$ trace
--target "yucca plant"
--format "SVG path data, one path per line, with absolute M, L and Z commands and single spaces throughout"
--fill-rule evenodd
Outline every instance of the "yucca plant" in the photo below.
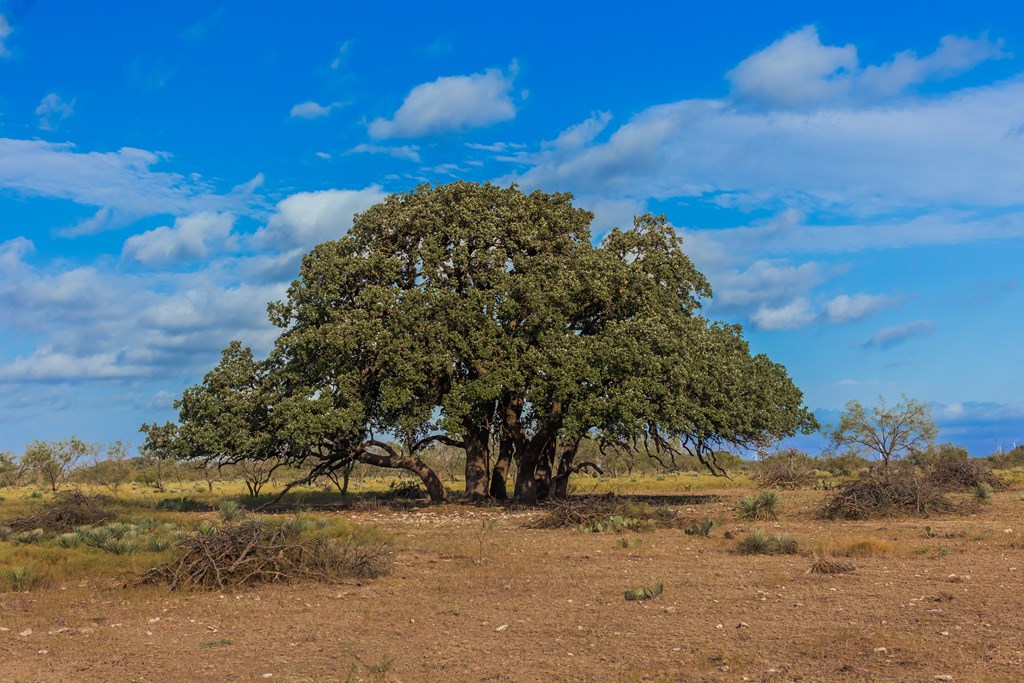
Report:
M 770 536 L 760 531 L 754 531 L 747 534 L 738 544 L 738 552 L 745 554 L 770 554 L 772 546 L 772 542 Z
M 166 536 L 151 536 L 147 542 L 147 550 L 151 552 L 163 552 L 169 549 L 174 543 L 174 539 Z
M 110 538 L 100 546 L 103 551 L 116 555 L 124 555 L 137 553 L 139 549 L 137 542 L 131 538 Z
M 13 591 L 20 591 L 29 587 L 33 579 L 31 569 L 27 566 L 19 565 L 4 568 L 0 574 Z
M 81 536 L 78 533 L 70 532 L 59 535 L 56 539 L 56 542 L 59 547 L 67 549 L 77 548 L 82 542 Z
M 0 541 L 8 541 L 13 533 L 14 533 L 11 527 L 4 525 L 0 525 Z
M 11 536 L 10 540 L 15 543 L 28 545 L 40 542 L 46 538 L 46 534 L 44 530 L 40 528 L 16 533 Z
M 203 520 L 194 528 L 199 535 L 208 536 L 218 532 L 220 530 L 217 526 L 208 520 Z
M 239 521 L 245 517 L 247 511 L 235 501 L 223 501 L 217 506 L 217 510 L 224 523 L 230 525 Z
M 756 496 L 745 496 L 739 500 L 736 514 L 740 519 L 749 520 L 755 520 L 772 521 L 777 519 L 781 511 L 781 499 L 775 491 L 762 491 Z

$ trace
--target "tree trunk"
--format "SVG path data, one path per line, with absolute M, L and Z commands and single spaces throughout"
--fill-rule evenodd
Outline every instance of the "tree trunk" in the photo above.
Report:
M 447 501 L 447 493 L 440 479 L 432 469 L 417 457 L 401 454 L 396 451 L 388 444 L 372 440 L 365 445 L 374 446 L 383 449 L 386 453 L 382 454 L 364 449 L 360 450 L 355 458 L 360 462 L 386 468 L 399 468 L 408 470 L 418 475 L 425 486 L 432 503 L 439 503 Z
M 569 443 L 562 446 L 557 475 L 554 480 L 554 490 L 551 497 L 558 499 L 563 499 L 567 497 L 569 479 L 572 473 L 572 467 L 582 436 Z
M 490 496 L 497 500 L 508 500 L 506 484 L 507 478 L 513 455 L 513 443 L 511 439 L 502 439 L 499 445 L 499 454 L 491 475 Z
M 488 498 L 488 472 L 487 465 L 489 430 L 473 426 L 467 428 L 463 439 L 465 446 L 466 457 L 465 476 L 465 498 L 471 502 L 478 502 Z

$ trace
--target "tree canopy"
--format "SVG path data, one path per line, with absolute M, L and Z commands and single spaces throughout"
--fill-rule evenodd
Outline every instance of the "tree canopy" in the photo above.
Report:
M 713 452 L 726 446 L 757 447 L 818 427 L 784 368 L 762 355 L 752 356 L 739 326 L 711 322 L 700 315 L 702 300 L 711 296 L 711 286 L 683 252 L 681 239 L 663 216 L 637 216 L 631 229 L 614 229 L 595 247 L 590 231 L 591 213 L 573 206 L 571 195 L 461 182 L 395 194 L 356 217 L 349 232 L 308 252 L 285 300 L 270 305 L 270 318 L 282 331 L 268 358 L 259 361 L 236 341 L 225 350 L 221 363 L 179 401 L 183 453 L 192 458 L 278 460 L 308 471 L 308 481 L 358 462 L 408 469 L 421 477 L 434 501 L 446 496 L 439 480 L 418 456 L 427 445 L 440 442 L 466 450 L 466 498 L 509 497 L 528 502 L 565 493 L 570 474 L 593 464 L 574 461 L 581 440 L 589 435 L 606 448 L 639 449 L 666 462 L 688 452 L 717 472 Z
M 828 433 L 834 447 L 848 447 L 859 454 L 868 455 L 877 455 L 887 467 L 891 459 L 898 459 L 906 455 L 924 452 L 932 447 L 938 430 L 927 404 L 904 395 L 901 401 L 890 405 L 880 395 L 878 404 L 869 410 L 856 400 L 848 402 L 838 424 L 831 428 Z

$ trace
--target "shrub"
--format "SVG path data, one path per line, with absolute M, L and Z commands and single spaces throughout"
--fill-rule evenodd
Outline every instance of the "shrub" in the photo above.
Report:
M 167 498 L 159 500 L 154 503 L 154 507 L 159 510 L 182 512 L 206 511 L 210 507 L 189 497 L 183 496 L 175 498 Z
M 817 460 L 816 464 L 819 469 L 829 472 L 832 476 L 839 477 L 846 477 L 854 475 L 870 466 L 870 462 L 852 450 L 838 455 L 830 455 Z
M 12 591 L 21 591 L 29 587 L 34 581 L 31 570 L 28 566 L 18 565 L 4 568 L 0 574 L 8 585 Z
M 700 522 L 694 523 L 683 531 L 688 535 L 694 535 L 706 538 L 709 537 L 711 532 L 717 525 L 715 521 L 709 518 Z
M 535 525 L 540 528 L 576 528 L 582 531 L 598 532 L 603 531 L 646 531 L 662 526 L 670 526 L 675 523 L 676 517 L 672 510 L 664 506 L 653 508 L 648 504 L 612 494 L 594 496 L 576 496 L 569 499 L 547 502 L 547 512 Z
M 737 550 L 742 554 L 795 554 L 799 548 L 797 541 L 791 536 L 783 534 L 768 535 L 761 531 L 752 531 L 738 543 Z
M 104 551 L 112 554 L 119 555 L 133 554 L 139 551 L 139 546 L 134 538 L 110 538 L 99 547 Z
M 781 500 L 777 493 L 770 491 L 761 491 L 757 496 L 745 496 L 740 499 L 737 508 L 737 516 L 744 520 L 754 520 L 773 521 L 778 519 L 781 509 Z
M 975 499 L 982 503 L 987 503 L 991 502 L 991 497 L 992 489 L 991 485 L 985 482 L 978 482 L 974 488 L 973 492 Z
M 147 542 L 147 550 L 151 552 L 163 552 L 171 548 L 174 543 L 174 539 L 166 536 L 151 536 Z
M 78 547 L 82 541 L 81 537 L 78 533 L 72 532 L 68 532 L 58 536 L 56 540 L 57 545 L 62 548 L 69 549 Z
M 815 482 L 814 467 L 814 461 L 806 454 L 796 449 L 788 449 L 777 453 L 767 456 L 760 461 L 755 468 L 754 477 L 762 486 L 777 488 L 786 488 L 793 489 L 808 486 Z
M 26 545 L 38 543 L 46 538 L 46 534 L 44 530 L 40 528 L 14 533 L 10 538 L 11 541 L 17 544 L 24 544 Z
M 112 499 L 103 495 L 86 496 L 78 490 L 57 492 L 52 500 L 42 505 L 34 513 L 5 522 L 17 532 L 39 528 L 51 533 L 58 533 L 72 530 L 76 526 L 98 524 L 113 518 Z
M 985 461 L 969 458 L 963 449 L 946 448 L 931 456 L 926 462 L 926 479 L 930 485 L 944 492 L 957 491 L 963 492 L 975 491 L 980 484 L 985 484 L 990 491 L 1005 488 L 1002 482 L 991 470 Z
M 13 533 L 13 529 L 6 525 L 0 525 L 0 541 L 8 541 L 10 537 Z
M 222 520 L 229 525 L 241 520 L 246 514 L 246 510 L 235 501 L 223 501 L 217 506 L 217 510 Z

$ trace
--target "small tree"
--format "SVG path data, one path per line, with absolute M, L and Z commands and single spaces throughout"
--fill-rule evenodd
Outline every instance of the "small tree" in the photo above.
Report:
M 139 431 L 145 434 L 146 438 L 139 450 L 143 461 L 141 480 L 153 486 L 160 492 L 164 492 L 165 462 L 175 462 L 179 458 L 177 447 L 178 426 L 171 422 L 167 422 L 163 425 L 143 423 Z
M 15 487 L 20 485 L 27 468 L 27 466 L 22 459 L 17 458 L 14 454 L 9 451 L 0 452 L 0 487 Z
M 52 491 L 57 492 L 62 484 L 66 483 L 78 463 L 83 457 L 96 454 L 99 449 L 97 445 L 84 442 L 73 435 L 69 438 L 57 441 L 33 441 L 26 450 L 23 460 L 28 469 L 36 474 L 41 480 L 50 485 Z
M 850 401 L 841 415 L 839 424 L 826 431 L 834 449 L 847 447 L 863 455 L 877 454 L 887 468 L 891 459 L 899 459 L 908 454 L 923 451 L 932 446 L 938 431 L 927 403 L 903 395 L 901 402 L 889 406 L 880 395 L 878 404 L 869 410 L 857 401 Z
M 96 463 L 92 469 L 92 479 L 98 484 L 106 488 L 116 496 L 120 487 L 130 479 L 133 469 L 129 459 L 129 455 L 131 448 L 131 443 L 123 440 L 116 440 L 109 443 L 106 450 L 106 459 Z

